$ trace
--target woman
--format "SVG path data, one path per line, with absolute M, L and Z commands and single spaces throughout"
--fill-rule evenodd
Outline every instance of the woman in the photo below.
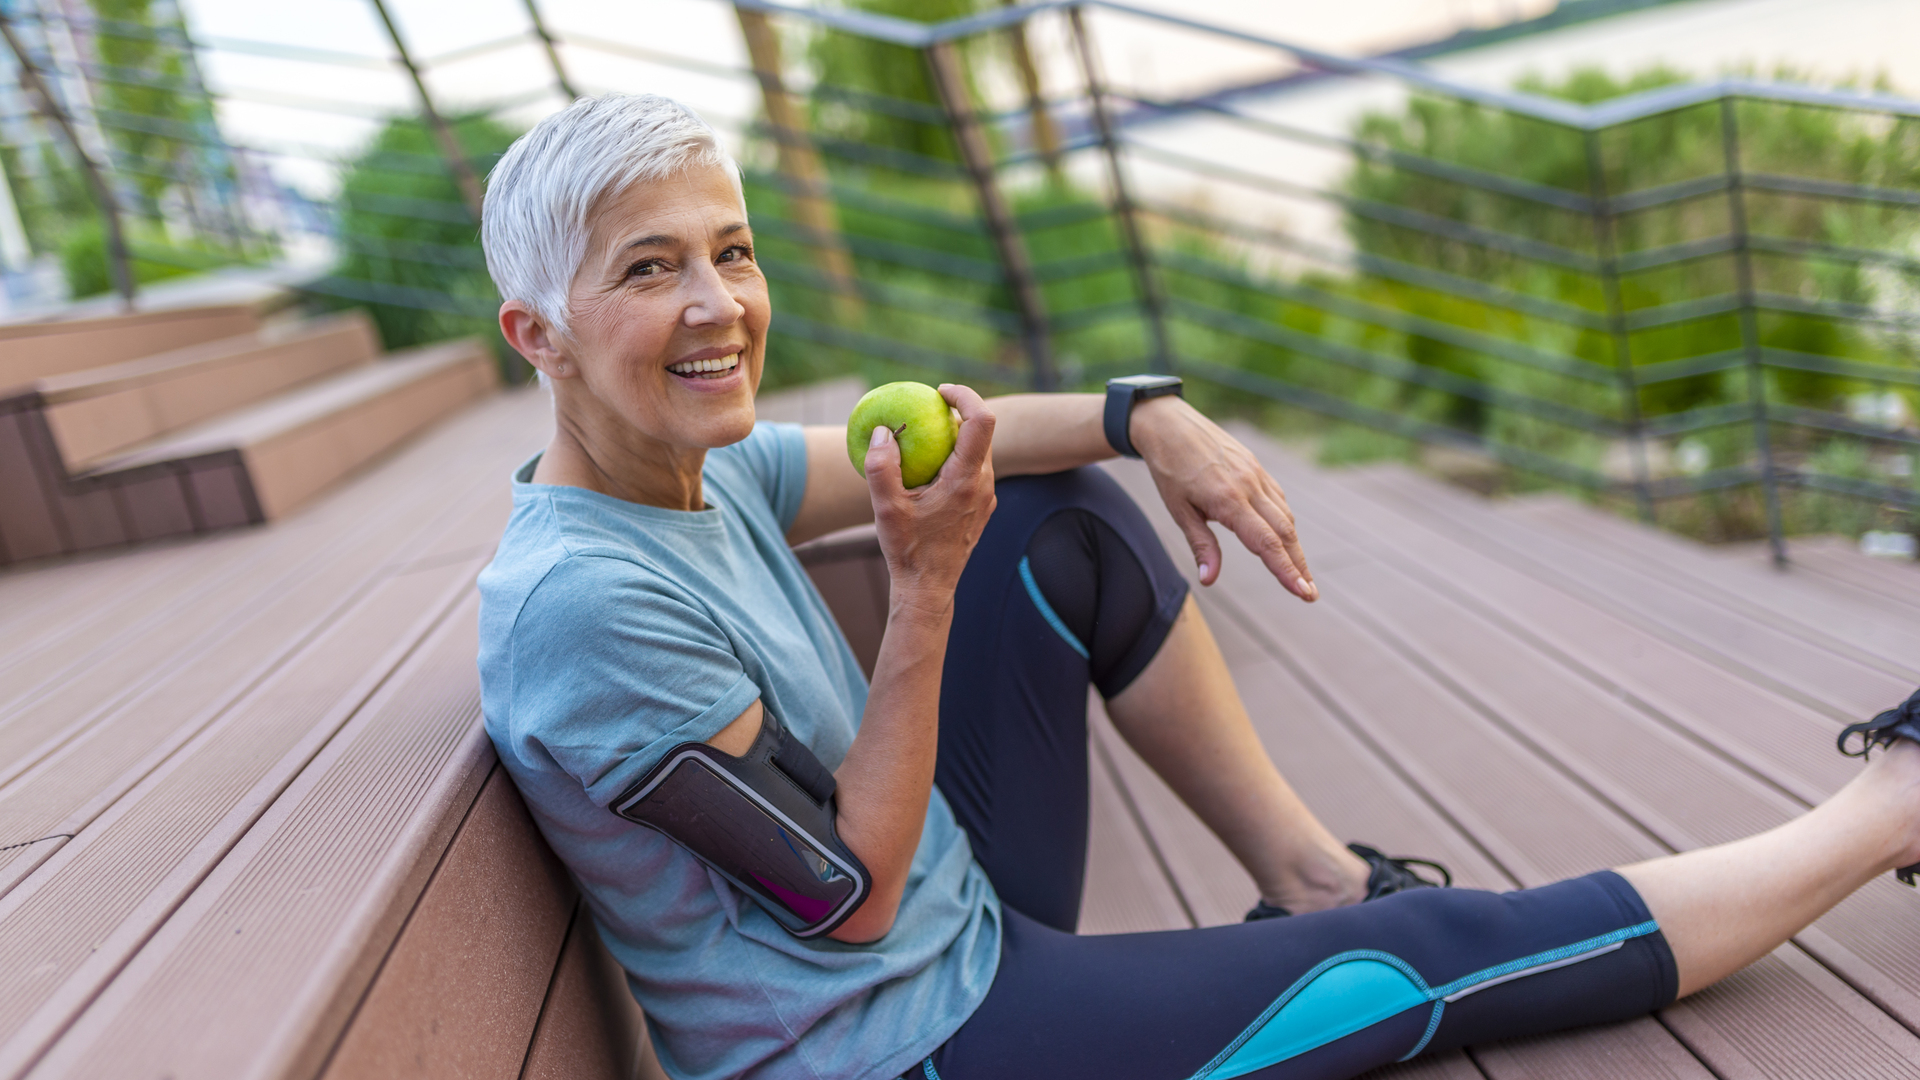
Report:
M 1637 1015 L 1699 989 L 1763 955 L 1877 873 L 1920 860 L 1920 747 L 1920 695 L 1865 732 L 1890 747 L 1832 800 L 1795 822 L 1744 841 L 1508 894 L 1422 887 L 1403 864 L 1336 842 L 1300 803 L 1260 748 L 1202 617 L 1136 508 L 1091 464 L 1131 445 L 1144 459 L 1210 585 L 1221 563 L 1207 520 L 1223 523 L 1302 601 L 1317 597 L 1281 490 L 1231 438 L 1172 394 L 1134 403 L 1109 438 L 1099 395 L 981 397 L 961 386 L 940 388 L 961 419 L 958 447 L 931 484 L 907 492 L 890 432 L 874 429 L 862 478 L 845 464 L 841 430 L 754 423 L 770 310 L 735 169 L 704 124 L 677 103 L 651 96 L 586 99 L 543 121 L 504 156 L 491 178 L 482 230 L 506 337 L 552 388 L 557 428 L 547 449 L 514 475 L 515 513 L 482 583 L 481 667 L 487 728 L 547 839 L 569 867 L 650 1021 L 663 1064 L 676 1077 L 1338 1077 L 1431 1049 Z M 1098 687 L 1119 730 L 1248 867 L 1263 897 L 1245 925 L 1082 939 L 1073 935 L 1086 849 L 1085 693 Z M 810 793 L 832 823 L 799 839 L 852 906 L 829 919 L 702 847 L 711 842 L 635 810 L 668 777 L 667 753 L 711 763 L 738 813 L 756 813 L 750 769 Z M 788 545 L 867 520 L 875 523 L 892 582 L 888 625 L 869 686 Z

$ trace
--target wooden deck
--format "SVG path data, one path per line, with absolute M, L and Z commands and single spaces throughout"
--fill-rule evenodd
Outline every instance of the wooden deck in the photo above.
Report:
M 505 474 L 545 439 L 545 396 L 520 390 L 475 407 L 285 521 L 228 534 L 15 567 L 0 580 L 0 1077 L 651 1076 L 632 1006 L 478 730 L 473 583 L 506 517 Z M 1831 750 L 1839 726 L 1891 704 L 1920 684 L 1920 568 L 1867 560 L 1836 544 L 1797 544 L 1795 569 L 1780 575 L 1752 551 L 1712 551 L 1552 498 L 1493 505 L 1394 467 L 1322 472 L 1248 433 L 1292 497 L 1325 599 L 1312 607 L 1289 600 L 1245 553 L 1229 551 L 1224 582 L 1200 597 L 1263 736 L 1288 775 L 1339 835 L 1445 861 L 1463 884 L 1506 889 L 1737 836 L 1784 819 L 1842 783 L 1855 767 Z M 1389 1074 L 1440 1078 L 1920 1077 L 1920 896 L 1884 878 L 1755 968 L 1652 1019 L 1397 1065 Z M 1083 932 L 1159 929 L 1236 921 L 1255 896 L 1246 875 L 1102 722 L 1095 722 L 1093 854 Z M 872 638 L 874 574 L 854 550 L 813 567 L 859 647 Z M 775 418 L 838 422 L 850 401 L 844 384 L 768 400 Z M 1114 466 L 1145 506 L 1157 507 L 1143 469 Z

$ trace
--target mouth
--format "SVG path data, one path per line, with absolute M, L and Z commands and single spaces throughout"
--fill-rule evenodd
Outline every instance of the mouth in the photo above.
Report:
M 669 365 L 667 370 L 676 376 L 691 380 L 706 380 L 723 378 L 734 371 L 740 363 L 740 353 L 736 352 L 719 358 L 683 361 Z

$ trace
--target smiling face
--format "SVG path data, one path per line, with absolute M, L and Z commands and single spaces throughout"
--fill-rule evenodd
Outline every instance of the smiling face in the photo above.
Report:
M 570 336 L 561 353 L 573 371 L 555 383 L 557 403 L 577 421 L 596 428 L 625 425 L 628 442 L 633 436 L 679 451 L 703 450 L 736 443 L 751 432 L 771 312 L 766 283 L 754 259 L 752 238 L 738 190 L 721 167 L 701 167 L 661 180 L 644 182 L 603 201 L 594 214 L 586 255 L 573 281 L 569 302 Z

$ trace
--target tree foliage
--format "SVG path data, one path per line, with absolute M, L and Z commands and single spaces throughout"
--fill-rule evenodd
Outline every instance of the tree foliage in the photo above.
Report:
M 391 119 L 344 172 L 339 198 L 336 241 L 341 254 L 329 280 L 340 306 L 364 306 L 373 318 L 387 347 L 394 349 L 476 333 L 499 344 L 492 310 L 499 298 L 486 269 L 477 227 L 432 134 L 421 119 L 409 116 Z M 517 131 L 482 115 L 452 120 L 455 136 L 475 169 L 483 174 L 517 137 Z
M 1400 113 L 1371 113 L 1357 126 L 1360 139 L 1390 150 L 1578 195 L 1618 196 L 1740 171 L 1881 187 L 1920 188 L 1920 121 L 1881 121 L 1823 108 L 1747 100 L 1734 106 L 1733 163 L 1719 102 L 1683 108 L 1609 129 L 1593 140 L 1600 168 L 1591 167 L 1587 137 L 1580 132 L 1465 101 L 1417 95 Z M 1598 258 L 1603 240 L 1589 214 L 1399 167 L 1383 156 L 1357 163 L 1345 188 L 1357 200 L 1347 218 L 1348 232 L 1363 252 L 1605 314 L 1604 280 L 1588 270 L 1412 227 L 1378 209 L 1411 210 L 1443 223 L 1461 223 L 1513 244 L 1544 243 L 1576 259 Z M 1757 238 L 1827 249 L 1853 248 L 1902 253 L 1920 230 L 1920 211 L 1879 203 L 1793 195 L 1749 188 L 1743 195 L 1746 229 Z M 1621 215 L 1612 220 L 1611 244 L 1624 257 L 1730 236 L 1735 230 L 1734 204 L 1724 189 Z M 1873 304 L 1881 285 L 1872 261 L 1760 253 L 1753 256 L 1754 287 L 1761 293 L 1854 305 Z M 1737 290 L 1737 255 L 1724 251 L 1681 263 L 1621 275 L 1621 305 L 1629 313 L 1725 295 Z M 1798 352 L 1863 359 L 1884 351 L 1887 343 L 1836 318 L 1768 311 L 1759 318 L 1762 344 Z M 1729 313 L 1633 334 L 1635 364 L 1650 364 L 1741 347 L 1738 317 Z M 1597 69 L 1578 70 L 1558 83 L 1526 78 L 1519 89 L 1587 104 L 1684 81 L 1676 71 L 1657 67 L 1620 81 Z M 1733 380 L 1708 376 L 1648 387 L 1642 404 L 1653 413 L 1671 412 L 1740 396 Z M 1375 285 L 1440 319 L 1482 323 L 1514 321 L 1465 301 L 1381 282 Z M 1806 372 L 1776 373 L 1776 389 L 1789 401 L 1829 408 L 1848 384 L 1836 377 Z M 1451 346 L 1429 341 L 1411 348 L 1414 360 L 1483 375 L 1485 365 Z M 1613 364 L 1613 341 L 1591 329 L 1576 334 L 1571 353 L 1594 363 Z
M 818 84 L 812 103 L 815 130 L 832 138 L 941 161 L 956 160 L 956 153 L 942 115 L 942 103 L 923 56 L 918 50 L 836 30 L 822 30 L 812 38 L 807 52 Z M 974 14 L 983 7 L 983 0 L 857 0 L 849 6 L 871 13 L 924 22 L 938 22 Z M 978 50 L 964 44 L 956 46 L 965 54 Z

